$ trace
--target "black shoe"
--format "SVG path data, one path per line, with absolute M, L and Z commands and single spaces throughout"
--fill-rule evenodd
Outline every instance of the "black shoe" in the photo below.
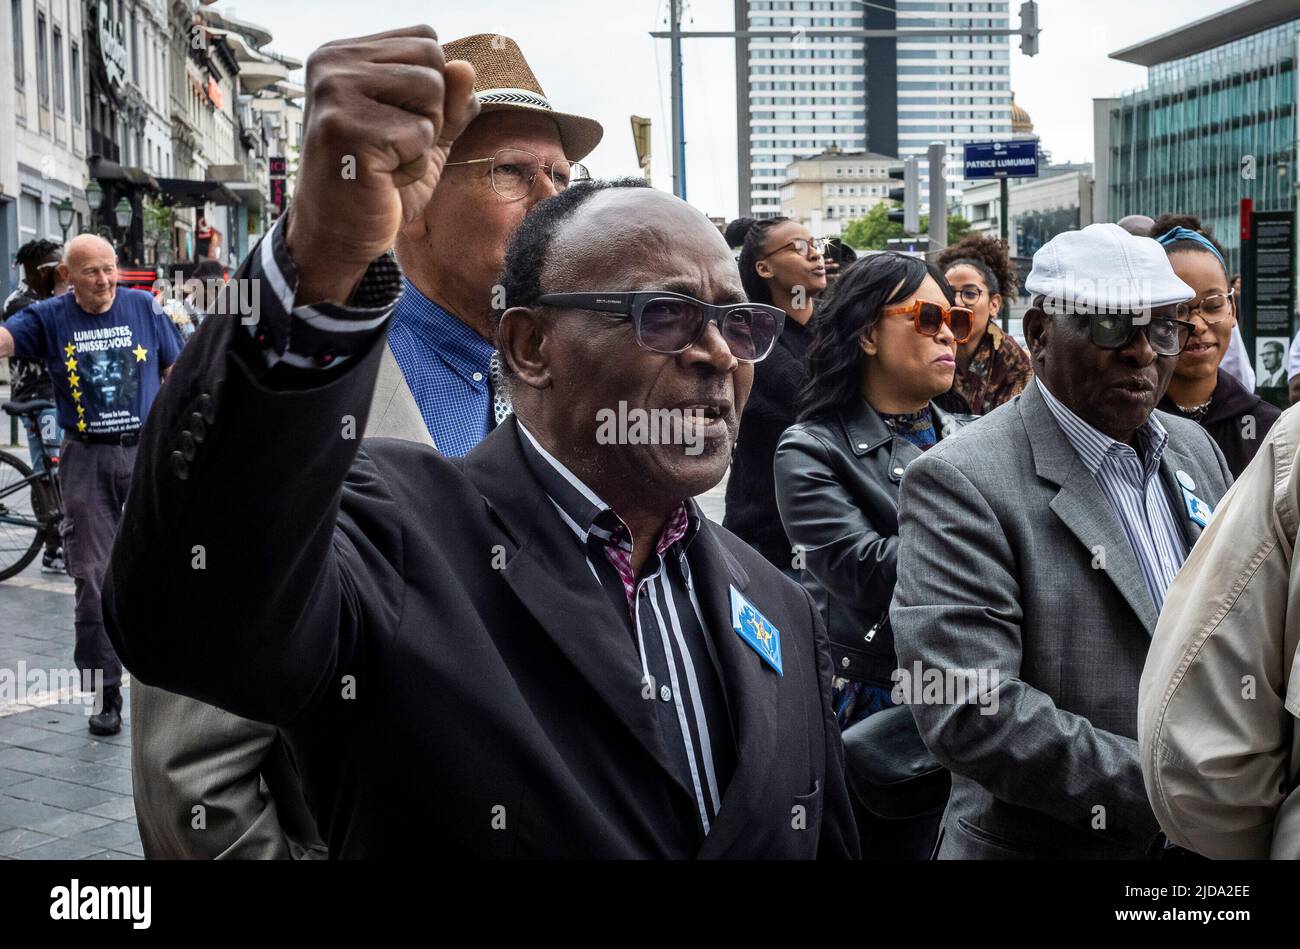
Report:
M 102 694 L 102 710 L 89 718 L 89 730 L 91 734 L 104 736 L 118 734 L 121 729 L 121 714 L 122 700 L 119 686 L 106 686 Z

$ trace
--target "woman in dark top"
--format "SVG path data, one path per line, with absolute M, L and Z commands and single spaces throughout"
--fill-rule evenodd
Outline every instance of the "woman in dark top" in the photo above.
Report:
M 781 217 L 767 220 L 739 219 L 727 227 L 728 242 L 741 248 L 739 263 L 742 283 L 750 302 L 775 305 L 787 313 L 784 329 L 771 354 L 755 367 L 753 386 L 743 412 L 725 496 L 724 526 L 754 547 L 775 566 L 792 574 L 794 557 L 776 508 L 772 463 L 779 437 L 795 419 L 795 398 L 807 379 L 804 363 L 815 299 L 825 290 L 827 281 L 823 242 L 798 223 Z
M 1237 298 L 1231 287 L 1223 249 L 1194 215 L 1165 215 L 1157 219 L 1151 233 L 1165 247 L 1176 275 L 1194 290 L 1191 319 L 1196 328 L 1180 356 L 1159 409 L 1201 423 L 1223 453 L 1234 478 L 1240 475 L 1263 443 L 1280 410 L 1247 389 L 1220 367 L 1236 324 Z
M 954 293 L 939 269 L 909 256 L 882 252 L 851 265 L 840 279 L 834 297 L 818 315 L 808 353 L 809 381 L 800 399 L 800 422 L 783 434 L 775 458 L 776 498 L 784 527 L 804 559 L 802 579 L 824 617 L 830 637 L 834 678 L 833 708 L 843 729 L 895 704 L 891 695 L 897 663 L 887 616 L 896 581 L 899 489 L 909 463 L 972 417 L 947 414 L 932 401 L 952 386 L 957 345 L 973 333 L 973 315 L 968 308 L 953 305 Z M 870 814 L 858 814 L 865 853 L 925 857 L 938 829 L 938 813 L 911 821 L 873 821 Z M 909 714 L 905 725 L 915 730 Z

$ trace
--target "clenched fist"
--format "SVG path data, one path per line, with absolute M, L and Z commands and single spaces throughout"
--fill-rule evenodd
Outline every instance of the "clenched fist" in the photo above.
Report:
M 307 61 L 305 122 L 296 191 L 287 236 L 288 246 L 301 275 L 296 300 L 299 305 L 325 301 L 345 304 L 371 262 L 391 246 L 399 229 L 420 215 L 436 187 L 453 142 L 478 113 L 473 66 L 463 61 L 446 62 L 434 30 L 426 26 L 416 26 L 356 39 L 339 40 L 318 48 Z

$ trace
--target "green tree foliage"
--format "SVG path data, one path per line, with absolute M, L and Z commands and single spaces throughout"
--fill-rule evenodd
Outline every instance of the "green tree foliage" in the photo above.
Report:
M 901 224 L 888 221 L 888 211 L 897 204 L 881 203 L 875 206 L 863 217 L 852 220 L 844 229 L 842 239 L 856 250 L 885 250 L 888 240 L 907 237 Z M 971 223 L 958 214 L 950 214 L 948 221 L 948 240 L 950 245 L 959 241 L 971 232 Z M 920 220 L 921 237 L 929 233 L 928 215 L 921 215 Z

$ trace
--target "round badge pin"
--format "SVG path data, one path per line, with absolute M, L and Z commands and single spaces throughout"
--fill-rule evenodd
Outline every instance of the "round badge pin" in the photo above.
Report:
M 1176 477 L 1178 481 L 1186 490 L 1191 491 L 1195 490 L 1195 481 L 1183 470 L 1176 471 Z

